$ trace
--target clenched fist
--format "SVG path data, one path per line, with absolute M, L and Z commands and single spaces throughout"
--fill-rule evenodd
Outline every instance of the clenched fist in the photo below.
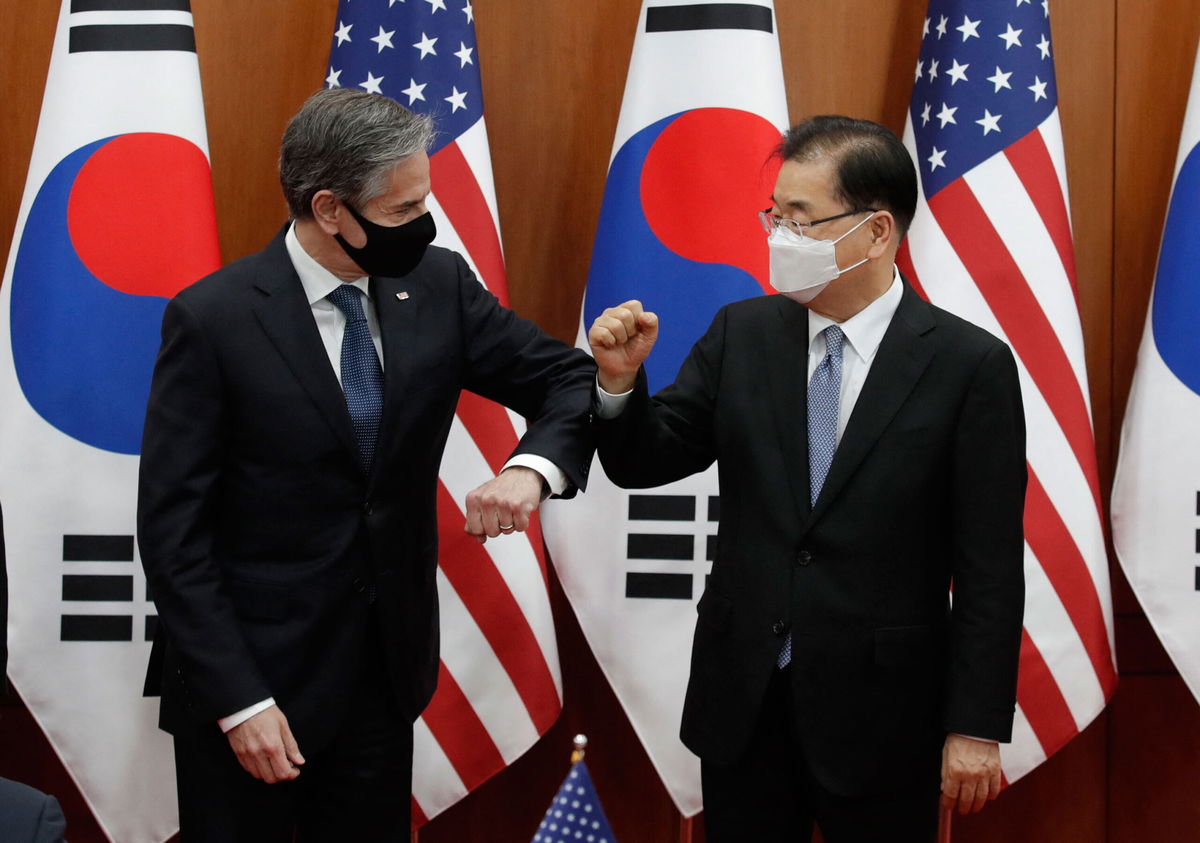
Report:
M 658 318 L 653 312 L 644 311 L 640 301 L 630 300 L 616 307 L 606 309 L 594 322 L 588 333 L 589 343 L 599 370 L 599 385 L 607 392 L 618 394 L 632 389 L 638 371 L 652 349 L 658 335 Z

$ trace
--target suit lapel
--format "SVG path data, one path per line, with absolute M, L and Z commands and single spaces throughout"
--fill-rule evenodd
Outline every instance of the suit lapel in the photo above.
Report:
M 781 295 L 775 297 L 778 316 L 782 323 L 781 346 L 767 357 L 776 430 L 783 454 L 782 465 L 797 468 L 786 472 L 799 513 L 806 517 L 810 509 L 809 499 L 807 431 L 807 397 L 808 311 L 802 306 Z
M 378 443 L 372 476 L 386 460 L 388 448 L 395 443 L 397 437 L 385 435 L 385 431 L 394 430 L 403 409 L 402 397 L 408 392 L 413 372 L 413 359 L 410 350 L 414 347 L 415 335 L 419 322 L 417 315 L 421 308 L 427 304 L 421 283 L 421 271 L 417 270 L 403 278 L 372 277 L 371 292 L 380 326 L 384 365 L 384 402 Z
M 935 327 L 929 307 L 906 283 L 900 304 L 885 334 L 854 408 L 806 527 L 818 519 L 840 492 L 914 388 L 933 356 L 933 344 L 926 335 Z
M 263 264 L 254 285 L 264 296 L 253 308 L 257 319 L 305 391 L 317 406 L 333 432 L 358 463 L 358 454 L 355 436 L 343 393 L 321 339 L 302 285 L 288 256 L 282 231 L 262 254 Z

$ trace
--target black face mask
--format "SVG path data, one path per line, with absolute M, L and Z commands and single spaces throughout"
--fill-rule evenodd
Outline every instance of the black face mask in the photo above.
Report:
M 367 237 L 366 243 L 361 247 L 354 247 L 339 234 L 333 236 L 351 259 L 370 276 L 401 277 L 412 271 L 420 262 L 427 248 L 436 236 L 436 226 L 431 214 L 427 212 L 406 223 L 395 226 L 383 226 L 368 220 L 346 203 L 346 207 L 362 228 Z

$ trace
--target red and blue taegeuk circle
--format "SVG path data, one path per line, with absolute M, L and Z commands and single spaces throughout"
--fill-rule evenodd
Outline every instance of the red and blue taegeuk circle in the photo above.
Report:
M 760 115 L 731 108 L 700 108 L 674 114 L 637 131 L 619 150 L 610 167 L 590 269 L 584 306 L 585 325 L 589 325 L 604 309 L 635 298 L 660 316 L 659 339 L 645 366 L 652 392 L 672 382 L 686 354 L 723 304 L 769 292 L 767 238 L 755 214 L 768 207 L 780 163 L 771 154 L 780 141 L 780 131 Z
M 14 364 L 22 392 L 35 411 L 58 430 L 93 447 L 124 454 L 139 454 L 142 427 L 165 300 L 220 265 L 210 171 L 206 156 L 196 145 L 178 136 L 156 133 L 130 133 L 99 140 L 74 151 L 57 164 L 41 186 L 29 212 L 18 249 L 11 285 L 11 335 Z

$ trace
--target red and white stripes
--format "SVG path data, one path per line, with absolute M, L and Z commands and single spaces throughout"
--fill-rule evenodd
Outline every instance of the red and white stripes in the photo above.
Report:
M 1010 783 L 1034 768 L 1082 730 L 1103 708 L 1116 685 L 1111 604 L 1085 358 L 1079 314 L 1059 116 L 1056 109 L 1041 126 L 927 199 L 920 190 L 917 213 L 899 260 L 902 271 L 927 299 L 992 332 L 1011 346 L 1018 361 L 1027 425 L 1029 482 L 1025 514 L 1026 607 L 1014 742 L 1001 748 L 1005 777 Z M 904 141 L 917 160 L 910 118 Z
M 413 818 L 418 825 L 434 817 L 524 753 L 552 725 L 561 710 L 561 682 L 540 529 L 536 518 L 528 531 L 480 544 L 463 532 L 465 495 L 497 474 L 516 445 L 522 422 L 501 406 L 472 394 L 463 392 L 441 466 L 438 503 L 440 550 L 437 580 L 441 612 L 441 660 L 437 692 L 414 728 Z M 486 135 L 482 120 L 430 158 L 434 192 L 429 204 L 439 222 L 438 244 L 462 253 L 481 282 L 506 306 L 508 299 Z

